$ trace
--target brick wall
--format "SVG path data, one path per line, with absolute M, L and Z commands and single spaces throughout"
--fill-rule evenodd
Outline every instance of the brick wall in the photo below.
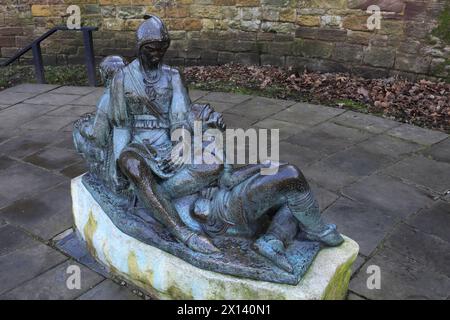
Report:
M 65 23 L 64 13 L 70 4 L 79 4 L 82 14 L 82 24 L 97 26 L 101 29 L 93 34 L 96 53 L 99 57 L 117 53 L 132 58 L 135 49 L 134 33 L 144 13 L 155 13 L 165 20 L 171 32 L 172 44 L 167 56 L 168 63 L 180 65 L 219 64 L 234 62 L 253 64 L 268 64 L 320 71 L 345 71 L 369 77 L 382 77 L 398 74 L 409 78 L 424 77 L 448 77 L 449 67 L 450 46 L 430 34 L 438 24 L 438 18 L 449 0 L 241 0 L 31 0 L 1 0 L 0 5 L 0 49 L 2 59 L 9 56 L 54 25 Z M 83 50 L 81 33 L 58 33 L 42 44 L 45 63 L 83 63 Z M 366 23 L 369 15 L 365 10 L 374 3 L 382 9 L 381 29 L 369 31 Z

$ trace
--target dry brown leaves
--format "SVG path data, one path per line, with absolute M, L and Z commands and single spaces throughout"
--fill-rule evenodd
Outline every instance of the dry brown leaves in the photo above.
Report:
M 206 83 L 225 82 L 244 88 L 264 90 L 274 87 L 283 89 L 277 96 L 281 98 L 303 95 L 309 101 L 331 105 L 336 105 L 339 100 L 350 100 L 368 105 L 369 112 L 382 114 L 387 117 L 395 119 L 400 121 L 450 132 L 450 83 L 422 80 L 415 82 L 395 78 L 381 79 L 366 79 L 346 74 L 329 73 L 325 74 L 308 72 L 298 73 L 292 70 L 268 66 L 247 66 L 235 64 L 229 64 L 221 66 L 203 66 L 187 67 L 184 71 L 185 77 L 189 83 Z

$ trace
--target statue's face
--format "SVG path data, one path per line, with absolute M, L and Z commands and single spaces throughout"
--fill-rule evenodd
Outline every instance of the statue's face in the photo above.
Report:
M 151 42 L 141 46 L 139 54 L 142 61 L 148 65 L 153 66 L 159 64 L 164 56 L 165 52 L 166 52 L 168 47 L 169 47 L 169 42 L 165 41 L 160 41 L 158 42 Z

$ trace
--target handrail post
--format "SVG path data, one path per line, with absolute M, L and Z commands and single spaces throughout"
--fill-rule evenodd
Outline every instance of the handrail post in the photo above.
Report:
M 44 70 L 40 44 L 41 43 L 37 42 L 32 45 L 33 60 L 37 82 L 42 84 L 46 83 L 44 74 Z
M 85 58 L 88 76 L 89 85 L 92 86 L 96 86 L 96 82 L 95 61 L 92 36 L 92 31 L 84 28 L 83 33 L 83 38 L 85 50 Z

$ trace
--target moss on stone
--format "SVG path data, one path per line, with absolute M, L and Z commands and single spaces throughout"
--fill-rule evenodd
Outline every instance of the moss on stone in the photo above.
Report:
M 335 274 L 327 286 L 325 292 L 323 296 L 323 300 L 336 300 L 345 299 L 346 296 L 351 275 L 351 267 L 357 256 L 356 254 L 345 263 L 338 267 Z
M 129 251 L 127 262 L 128 266 L 128 273 L 134 283 L 139 286 L 147 290 L 151 290 L 152 288 L 148 286 L 154 283 L 154 279 L 152 270 L 141 270 L 138 264 L 138 260 L 135 251 Z
M 438 18 L 438 25 L 432 32 L 433 35 L 443 40 L 445 43 L 450 44 L 450 4 L 447 4 L 446 6 Z
M 97 255 L 95 247 L 93 243 L 93 238 L 95 233 L 97 229 L 97 222 L 94 217 L 92 210 L 90 210 L 88 220 L 83 229 L 85 239 L 87 248 L 90 253 L 95 257 L 97 257 Z

